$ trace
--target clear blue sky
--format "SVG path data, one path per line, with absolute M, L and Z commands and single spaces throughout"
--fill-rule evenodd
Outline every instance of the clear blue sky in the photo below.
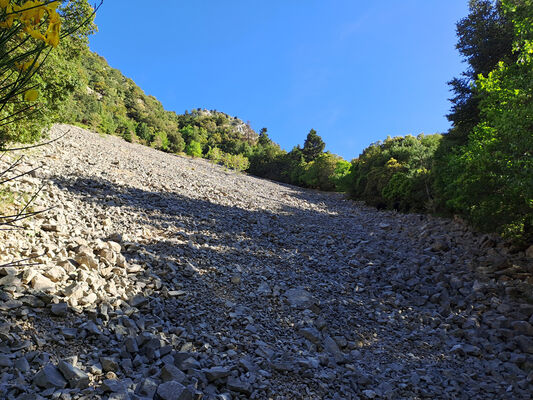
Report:
M 467 0 L 386 0 L 376 1 L 334 0 L 219 0 L 142 2 L 135 0 L 106 0 L 95 19 L 100 31 L 91 38 L 90 48 L 108 60 L 109 64 L 131 78 L 148 94 L 157 97 L 167 109 L 180 113 L 195 108 L 216 109 L 250 122 L 255 130 L 267 127 L 271 138 L 287 150 L 302 143 L 311 128 L 315 128 L 327 144 L 326 149 L 349 160 L 357 156 L 371 143 L 389 136 L 424 133 L 445 132 L 450 126 L 444 115 L 449 111 L 449 89 L 445 83 L 465 69 L 455 48 L 455 22 L 468 14 Z

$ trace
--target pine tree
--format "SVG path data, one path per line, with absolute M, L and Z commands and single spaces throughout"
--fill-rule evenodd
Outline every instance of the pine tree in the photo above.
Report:
M 470 10 L 469 15 L 458 22 L 456 29 L 458 40 L 456 47 L 468 65 L 467 70 L 457 77 L 448 82 L 454 95 L 450 100 L 452 104 L 451 112 L 447 117 L 454 125 L 444 141 L 451 141 L 453 146 L 465 144 L 469 134 L 480 121 L 480 113 L 479 109 L 480 95 L 474 90 L 473 83 L 480 74 L 486 75 L 495 68 L 500 61 L 513 57 L 512 46 L 514 36 L 513 31 L 513 25 L 502 10 L 501 1 L 481 0 L 470 0 L 469 6 Z
M 310 162 L 316 159 L 323 151 L 325 147 L 325 143 L 324 142 L 314 129 L 311 129 L 306 138 L 302 151 L 306 162 Z

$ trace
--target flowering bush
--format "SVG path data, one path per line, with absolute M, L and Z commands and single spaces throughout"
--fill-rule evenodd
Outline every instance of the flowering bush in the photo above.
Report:
M 62 111 L 74 90 L 82 84 L 75 72 L 81 54 L 87 47 L 87 36 L 96 30 L 93 20 L 95 10 L 88 4 L 88 0 L 51 1 L 41 0 L 0 0 L 0 149 L 9 141 L 29 142 L 34 141 L 40 137 L 46 127 L 59 120 Z
M 0 0 L 0 127 L 14 122 L 31 114 L 35 109 L 35 103 L 39 97 L 38 85 L 32 81 L 32 77 L 40 68 L 47 55 L 45 51 L 59 45 L 61 26 L 61 19 L 57 11 L 60 1 L 45 2 L 33 0 L 22 2 L 10 0 Z M 0 132 L 0 146 L 13 138 L 3 128 Z

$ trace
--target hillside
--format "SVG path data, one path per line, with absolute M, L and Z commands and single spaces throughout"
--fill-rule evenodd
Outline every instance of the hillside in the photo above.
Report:
M 499 238 L 473 233 L 460 223 L 428 216 L 379 211 L 345 199 L 339 194 L 310 191 L 227 170 L 204 160 L 175 156 L 137 144 L 63 125 L 54 127 L 53 137 L 68 129 L 68 136 L 28 156 L 19 171 L 42 165 L 43 169 L 10 185 L 26 193 L 45 183 L 35 207 L 57 206 L 45 214 L 27 221 L 25 231 L 1 232 L 1 263 L 35 255 L 40 265 L 1 268 L 0 331 L 0 398 L 149 399 L 388 399 L 530 399 L 533 338 L 532 286 L 520 278 L 532 268 L 524 253 L 509 255 Z
M 155 97 L 147 95 L 130 79 L 124 76 L 120 71 L 109 66 L 105 58 L 83 48 L 75 74 L 81 83 L 80 87 L 69 100 L 61 119 L 66 122 L 76 123 L 102 133 L 120 136 L 129 141 L 139 142 L 167 151 L 179 153 L 185 151 L 187 146 L 193 141 L 200 143 L 204 156 L 212 148 L 218 148 L 224 152 L 232 154 L 242 153 L 244 148 L 257 142 L 258 135 L 248 124 L 237 118 L 215 110 L 197 109 L 180 114 L 165 110 L 163 106 Z

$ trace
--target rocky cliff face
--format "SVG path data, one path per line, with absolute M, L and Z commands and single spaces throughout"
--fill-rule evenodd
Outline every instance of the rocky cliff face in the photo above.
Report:
M 259 136 L 250 126 L 249 122 L 246 123 L 237 117 L 233 117 L 220 111 L 212 110 L 201 109 L 197 109 L 190 112 L 191 115 L 202 118 L 203 117 L 212 117 L 223 116 L 228 122 L 228 126 L 239 136 L 251 143 L 256 142 Z
M 56 207 L 25 222 L 25 230 L 1 232 L 0 264 L 30 257 L 37 265 L 21 266 L 14 264 L 0 268 L 0 397 L 8 399 L 250 399 L 529 399 L 533 390 L 533 306 L 531 302 L 531 259 L 524 254 L 509 255 L 499 239 L 473 233 L 459 223 L 426 216 L 382 212 L 348 201 L 338 194 L 309 191 L 227 171 L 206 161 L 182 158 L 68 126 L 56 126 L 52 136 L 69 129 L 67 137 L 31 154 L 19 167 L 20 171 L 43 165 L 40 171 L 11 182 L 12 188 L 29 193 L 43 183 L 45 188 L 34 204 L 35 208 Z

